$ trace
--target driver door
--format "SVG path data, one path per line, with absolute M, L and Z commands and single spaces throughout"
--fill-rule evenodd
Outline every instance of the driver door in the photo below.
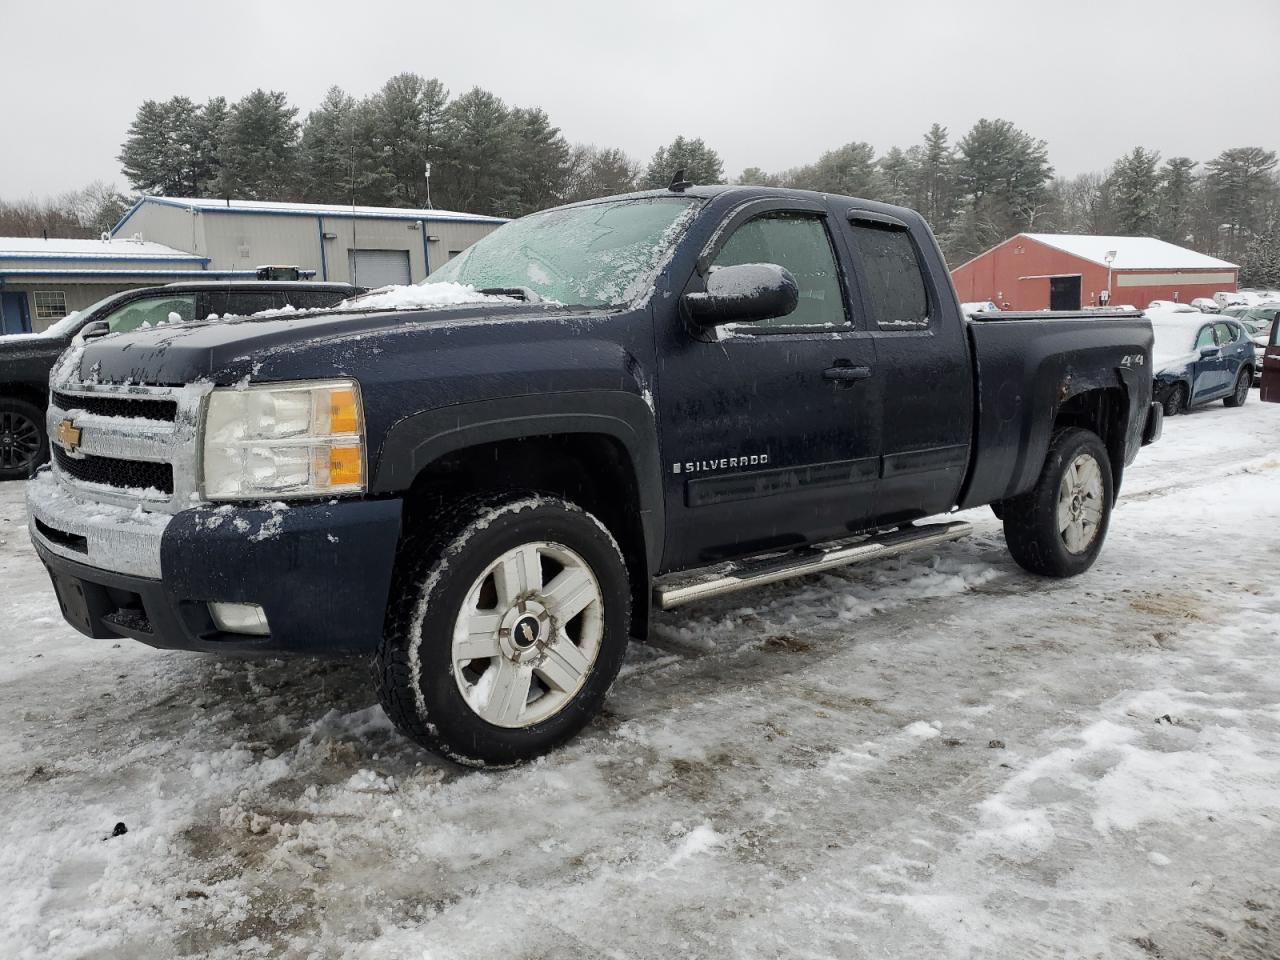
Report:
M 814 201 L 754 200 L 731 213 L 699 260 L 700 268 L 685 288 L 686 293 L 703 290 L 707 273 L 723 266 L 762 262 L 780 265 L 793 273 L 801 290 L 798 308 L 788 316 L 709 329 L 693 329 L 676 310 L 659 355 L 663 357 L 659 386 L 668 524 L 666 567 L 681 567 L 843 536 L 861 528 L 874 517 L 879 477 L 881 402 L 875 367 L 875 344 L 852 309 L 847 277 L 835 245 L 826 207 Z

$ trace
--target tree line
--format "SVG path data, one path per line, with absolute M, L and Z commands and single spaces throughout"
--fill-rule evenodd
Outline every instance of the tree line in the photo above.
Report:
M 856 140 L 825 152 L 811 163 L 773 173 L 754 166 L 728 178 L 720 156 L 700 138 L 678 136 L 642 164 L 615 147 L 570 143 L 541 108 L 512 106 L 478 86 L 455 97 L 436 79 L 402 72 L 372 94 L 357 98 L 335 86 L 305 118 L 282 91 L 255 90 L 233 104 L 219 96 L 200 104 L 182 96 L 141 104 L 118 154 L 129 185 L 138 193 L 438 208 L 516 217 L 562 202 L 665 185 L 678 168 L 693 182 L 774 185 L 840 193 L 911 206 L 926 216 L 953 267 L 1020 231 L 1154 236 L 1241 264 L 1241 283 L 1280 286 L 1280 190 L 1276 153 L 1259 147 L 1234 147 L 1206 160 L 1162 156 L 1139 145 L 1103 170 L 1071 177 L 1055 176 L 1046 142 L 1002 119 L 981 119 L 956 140 L 942 124 L 933 124 L 918 143 L 877 154 L 870 144 Z M 95 231 L 107 215 L 129 201 L 99 183 L 91 189 L 96 200 L 47 204 L 44 229 Z M 37 204 L 0 204 L 0 233 L 31 232 L 31 224 L 42 222 Z

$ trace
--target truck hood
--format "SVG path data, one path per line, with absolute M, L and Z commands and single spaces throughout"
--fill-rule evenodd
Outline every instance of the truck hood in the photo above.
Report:
M 76 342 L 54 374 L 59 381 L 78 375 L 84 381 L 178 385 L 201 381 L 230 385 L 245 378 L 267 381 L 347 373 L 339 358 L 369 357 L 391 348 L 400 338 L 465 330 L 492 324 L 505 325 L 569 319 L 590 312 L 561 306 L 503 301 L 455 307 L 414 310 L 315 312 L 193 322 Z
M 59 356 L 67 347 L 69 342 L 68 338 L 50 337 L 39 334 L 12 334 L 0 337 L 0 362 L 27 360 L 41 358 L 52 360 Z

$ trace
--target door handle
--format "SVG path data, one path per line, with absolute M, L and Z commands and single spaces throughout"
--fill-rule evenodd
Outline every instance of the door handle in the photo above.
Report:
M 837 362 L 837 364 L 823 371 L 823 378 L 827 380 L 849 384 L 859 381 L 868 379 L 873 375 L 870 366 L 854 366 L 850 364 L 841 364 Z

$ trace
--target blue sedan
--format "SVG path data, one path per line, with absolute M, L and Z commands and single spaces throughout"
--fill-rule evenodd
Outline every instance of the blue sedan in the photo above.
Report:
M 1154 398 L 1163 404 L 1166 416 L 1172 416 L 1196 406 L 1220 399 L 1228 406 L 1237 407 L 1245 404 L 1252 384 L 1257 361 L 1254 346 L 1247 330 L 1235 319 L 1180 313 L 1165 313 L 1148 311 L 1155 337 L 1153 353 Z

